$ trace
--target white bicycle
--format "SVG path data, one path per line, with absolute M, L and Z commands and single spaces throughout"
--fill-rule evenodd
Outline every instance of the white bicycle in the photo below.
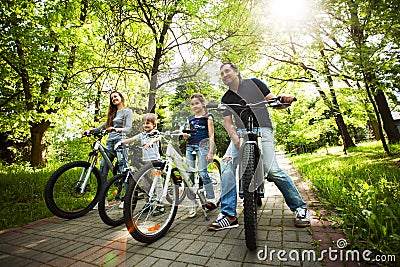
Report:
M 150 162 L 146 164 L 134 174 L 133 181 L 129 183 L 124 202 L 124 211 L 125 223 L 129 232 L 133 238 L 140 242 L 147 243 L 151 243 L 156 241 L 165 235 L 170 228 L 174 220 L 178 210 L 178 206 L 182 198 L 182 187 L 191 192 L 200 202 L 205 217 L 208 221 L 207 212 L 207 201 L 205 195 L 205 189 L 199 185 L 197 176 L 194 184 L 190 179 L 190 173 L 197 174 L 198 170 L 187 165 L 186 161 L 174 147 L 173 142 L 185 133 L 193 132 L 189 130 L 178 130 L 170 132 L 165 132 L 159 133 L 168 141 L 165 159 Z M 219 203 L 221 192 L 221 187 L 220 170 L 218 161 L 214 160 L 207 168 L 214 189 L 215 197 Z

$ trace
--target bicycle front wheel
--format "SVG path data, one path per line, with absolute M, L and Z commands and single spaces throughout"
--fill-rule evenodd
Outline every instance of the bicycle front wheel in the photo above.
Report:
M 114 176 L 109 180 L 105 184 L 102 188 L 100 193 L 99 200 L 98 209 L 99 215 L 103 222 L 111 226 L 118 226 L 124 223 L 123 204 L 128 184 L 128 180 L 130 173 L 126 174 L 119 174 Z
M 84 215 L 88 212 L 93 209 L 98 200 L 100 190 L 102 181 L 99 170 L 94 167 L 90 172 L 90 163 L 83 161 L 75 161 L 62 166 L 53 173 L 46 185 L 45 190 L 45 201 L 48 208 L 53 214 L 59 217 L 67 219 L 72 219 L 80 217 Z M 85 178 L 88 178 L 85 186 L 84 184 Z
M 167 186 L 168 199 L 165 195 L 164 188 L 166 176 L 164 172 L 162 162 L 154 162 L 144 165 L 133 177 L 133 182 L 129 181 L 127 192 L 124 203 L 125 223 L 129 232 L 133 238 L 140 242 L 147 243 L 151 243 L 156 241 L 165 235 L 171 226 L 175 218 L 177 211 L 179 191 L 172 175 Z M 155 177 L 157 177 L 157 183 Z
M 244 225 L 245 233 L 246 245 L 249 250 L 255 250 L 257 246 L 257 202 L 256 198 L 257 192 L 253 187 L 252 180 L 254 176 L 256 169 L 255 146 L 252 144 L 245 144 L 243 153 L 243 157 L 241 160 L 241 164 L 245 164 L 244 167 L 244 172 L 242 178 L 242 182 L 244 198 L 243 202 L 244 206 Z

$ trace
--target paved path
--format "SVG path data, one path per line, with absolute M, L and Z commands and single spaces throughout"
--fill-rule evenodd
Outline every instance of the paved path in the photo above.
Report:
M 309 203 L 313 219 L 311 227 L 303 228 L 294 228 L 294 215 L 284 203 L 282 195 L 273 183 L 266 183 L 266 196 L 263 200 L 263 204 L 259 218 L 258 235 L 258 249 L 253 252 L 248 251 L 245 245 L 243 223 L 242 204 L 238 204 L 239 228 L 215 232 L 205 230 L 208 223 L 200 213 L 196 218 L 191 219 L 184 215 L 175 221 L 172 227 L 165 237 L 152 244 L 142 244 L 132 238 L 123 226 L 112 228 L 104 224 L 94 210 L 84 217 L 72 220 L 66 220 L 55 217 L 38 221 L 19 228 L 15 228 L 0 232 L 0 266 L 10 266 L 14 267 L 25 266 L 167 266 L 262 266 L 357 266 L 336 261 L 308 261 L 308 256 L 315 249 L 314 245 L 318 245 L 322 249 L 333 246 L 332 242 L 344 237 L 341 233 L 330 228 L 327 221 L 316 219 L 314 209 L 319 208 L 319 203 L 307 185 L 290 165 L 288 160 L 278 153 L 280 166 L 293 178 L 305 200 Z M 210 219 L 215 220 L 218 210 L 209 212 Z M 288 260 L 278 261 L 278 250 L 283 250 L 279 256 Z M 186 213 L 187 209 L 182 208 L 179 212 Z M 302 253 L 306 256 L 306 260 L 301 260 Z

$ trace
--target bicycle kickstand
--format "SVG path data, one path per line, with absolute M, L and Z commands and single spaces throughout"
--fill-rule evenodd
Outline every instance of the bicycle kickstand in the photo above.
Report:
M 206 221 L 209 221 L 208 215 L 207 214 L 206 209 L 204 205 L 202 205 L 202 210 Z

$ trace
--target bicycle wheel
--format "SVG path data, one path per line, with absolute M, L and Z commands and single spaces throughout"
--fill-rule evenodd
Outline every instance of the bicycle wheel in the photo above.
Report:
M 215 195 L 216 206 L 218 206 L 220 204 L 221 198 L 221 173 L 220 164 L 218 160 L 214 159 L 213 162 L 212 162 L 208 165 L 207 170 L 213 186 L 214 195 Z
M 244 146 L 243 157 L 241 160 L 241 164 L 245 164 L 244 167 L 244 172 L 242 177 L 242 181 L 244 200 L 243 199 L 244 207 L 244 225 L 245 233 L 246 245 L 249 250 L 255 250 L 257 246 L 257 202 L 256 198 L 257 194 L 256 190 L 253 189 L 252 180 L 254 176 L 256 168 L 255 150 L 255 146 L 252 144 L 247 144 Z
M 163 175 L 163 162 L 155 162 L 144 165 L 133 177 L 133 181 L 129 183 L 127 192 L 124 203 L 125 223 L 129 232 L 133 238 L 140 242 L 147 243 L 151 243 L 156 241 L 165 235 L 171 226 L 175 218 L 177 211 L 178 189 L 171 175 L 168 191 L 172 201 L 168 201 L 166 197 L 162 197 L 164 182 L 166 175 Z M 157 175 L 159 182 L 155 185 L 154 179 Z
M 109 180 L 105 183 L 101 190 L 99 197 L 99 201 L 98 208 L 99 215 L 103 222 L 111 226 L 118 226 L 124 223 L 123 207 L 123 203 L 126 191 L 128 185 L 126 181 L 130 174 L 119 174 L 114 176 Z
M 46 185 L 45 190 L 45 201 L 48 208 L 53 214 L 59 217 L 67 219 L 72 219 L 80 217 L 84 215 L 91 210 L 97 203 L 102 182 L 99 170 L 94 167 L 90 173 L 89 172 L 90 163 L 83 161 L 75 161 L 62 166 L 53 173 Z M 83 192 L 81 190 L 83 185 L 84 179 L 88 174 L 89 176 Z

